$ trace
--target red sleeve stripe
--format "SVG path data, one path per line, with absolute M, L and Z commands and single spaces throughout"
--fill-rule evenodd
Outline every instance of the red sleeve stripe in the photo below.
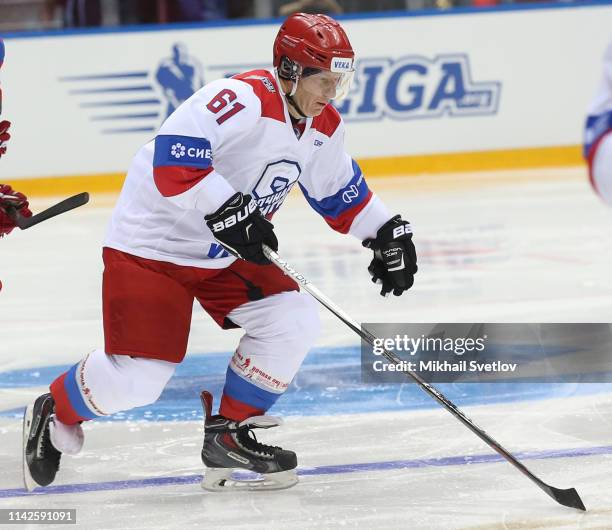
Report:
M 368 189 L 368 193 L 365 199 L 357 205 L 344 211 L 338 217 L 334 218 L 325 216 L 324 219 L 332 229 L 343 234 L 348 233 L 355 218 L 365 207 L 370 201 L 373 195 L 372 191 Z
M 311 127 L 322 133 L 329 137 L 332 136 L 338 127 L 341 121 L 341 117 L 336 108 L 329 104 L 324 109 L 322 113 L 313 119 Z
M 177 166 L 160 166 L 154 168 L 153 173 L 155 183 L 160 193 L 166 197 L 176 196 L 190 189 L 196 185 L 214 170 L 212 166 L 205 169 L 191 167 Z
M 260 100 L 262 109 L 262 117 L 270 118 L 284 123 L 285 119 L 284 106 L 280 92 L 280 88 L 277 84 L 275 79 L 269 71 L 265 70 L 254 70 L 233 76 L 235 78 L 248 84 L 252 87 L 255 94 Z M 271 91 L 266 85 L 272 87 L 275 91 Z M 262 77 L 267 79 L 267 82 L 262 81 Z

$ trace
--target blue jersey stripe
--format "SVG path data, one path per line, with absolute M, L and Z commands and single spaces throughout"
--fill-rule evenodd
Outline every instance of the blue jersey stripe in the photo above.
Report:
M 321 200 L 317 200 L 309 196 L 307 191 L 300 183 L 300 187 L 310 206 L 321 215 L 326 218 L 336 219 L 344 212 L 349 209 L 359 205 L 368 197 L 369 189 L 358 164 L 353 159 L 352 164 L 354 176 L 345 186 L 333 195 Z
M 210 142 L 205 138 L 200 138 L 178 135 L 158 135 L 155 140 L 155 150 L 153 163 L 154 167 L 167 166 L 187 166 L 205 169 L 211 167 L 212 163 L 212 151 Z

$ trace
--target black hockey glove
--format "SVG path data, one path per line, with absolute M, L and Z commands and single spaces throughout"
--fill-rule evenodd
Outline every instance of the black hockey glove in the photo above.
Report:
M 262 216 L 255 202 L 250 196 L 238 192 L 228 199 L 216 212 L 205 216 L 206 223 L 217 240 L 232 254 L 247 261 L 262 265 L 271 263 L 263 253 L 262 246 L 263 242 L 274 250 L 278 250 L 278 241 L 273 231 L 274 225 Z
M 386 297 L 391 291 L 395 296 L 399 296 L 413 285 L 414 277 L 418 269 L 417 264 L 416 250 L 412 242 L 412 233 L 410 224 L 402 220 L 400 215 L 396 215 L 382 226 L 378 231 L 375 239 L 367 239 L 362 242 L 363 246 L 374 250 L 374 258 L 368 268 L 373 282 L 382 284 L 381 295 Z

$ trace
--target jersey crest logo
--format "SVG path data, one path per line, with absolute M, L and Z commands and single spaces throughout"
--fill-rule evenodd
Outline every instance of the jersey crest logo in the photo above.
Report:
M 301 173 L 301 168 L 297 162 L 283 159 L 275 162 L 269 163 L 265 168 L 252 191 L 252 194 L 262 214 L 265 216 L 272 214 L 279 208 L 293 186 L 297 181 Z

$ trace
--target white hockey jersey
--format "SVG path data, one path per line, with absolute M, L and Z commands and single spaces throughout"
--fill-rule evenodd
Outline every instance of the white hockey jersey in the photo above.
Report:
M 612 42 L 610 42 L 604 54 L 604 60 L 603 75 L 595 97 L 589 106 L 585 128 L 584 145 L 584 157 L 590 160 L 594 152 L 594 148 L 598 142 L 608 131 L 612 130 Z
M 305 130 L 299 139 L 294 132 L 286 104 L 273 70 L 254 70 L 231 78 L 213 81 L 202 88 L 186 101 L 163 123 L 156 138 L 141 148 L 134 158 L 112 217 L 104 245 L 142 257 L 184 265 L 208 268 L 224 268 L 236 259 L 217 242 L 205 223 L 204 215 L 214 212 L 236 191 L 251 194 L 266 217 L 271 218 L 295 184 L 300 187 L 310 205 L 337 231 L 351 234 L 360 239 L 375 236 L 377 229 L 391 217 L 383 204 L 369 189 L 358 166 L 344 150 L 344 127 L 341 117 L 333 106 L 328 105 L 319 116 L 307 119 Z

